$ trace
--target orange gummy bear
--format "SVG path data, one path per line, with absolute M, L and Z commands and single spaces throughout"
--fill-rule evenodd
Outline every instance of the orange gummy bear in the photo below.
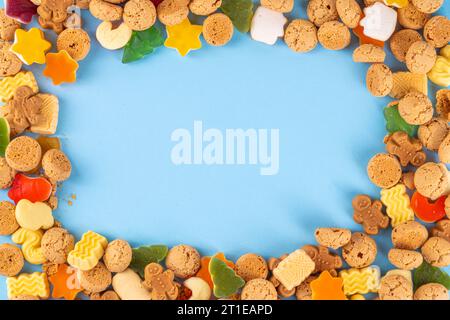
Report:
M 62 264 L 58 266 L 57 272 L 49 277 L 49 281 L 53 286 L 52 298 L 63 298 L 67 300 L 74 300 L 79 292 L 83 291 L 82 290 L 77 277 L 76 270 L 66 264 Z
M 369 37 L 364 34 L 364 27 L 359 24 L 358 25 L 358 26 L 352 29 L 354 34 L 358 37 L 360 46 L 361 45 L 364 44 L 372 44 L 379 47 L 384 47 L 384 42 Z M 361 17 L 362 20 L 364 18 L 364 14 L 362 14 Z
M 207 256 L 201 258 L 201 267 L 196 275 L 196 277 L 198 277 L 202 279 L 208 283 L 211 288 L 213 288 L 213 283 L 209 270 L 209 264 L 212 257 L 207 257 Z M 224 262 L 231 268 L 234 269 L 234 263 L 231 261 L 227 260 L 224 254 L 224 253 L 220 252 L 213 256 Z
M 312 292 L 312 300 L 348 300 L 343 291 L 343 279 L 339 277 L 332 277 L 329 271 L 323 271 L 318 278 L 312 281 L 310 285 Z
M 58 85 L 64 82 L 71 83 L 76 82 L 76 72 L 79 66 L 77 62 L 64 50 L 62 50 L 57 53 L 48 53 L 46 56 L 46 67 L 43 72 L 44 76 L 51 78 L 54 85 Z

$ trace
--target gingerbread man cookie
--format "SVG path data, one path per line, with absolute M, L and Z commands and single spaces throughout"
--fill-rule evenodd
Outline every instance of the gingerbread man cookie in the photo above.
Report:
M 354 211 L 353 219 L 358 223 L 363 225 L 364 230 L 367 234 L 374 235 L 378 234 L 379 229 L 384 229 L 388 227 L 389 223 L 389 219 L 384 213 L 382 209 L 382 205 L 381 201 L 377 200 L 373 201 L 369 196 L 365 195 L 358 195 L 353 199 L 352 204 Z
M 425 163 L 426 159 L 426 155 L 423 151 L 423 146 L 420 140 L 414 138 L 410 138 L 406 132 L 402 131 L 398 131 L 388 136 L 385 140 L 387 152 L 398 157 L 401 165 L 405 167 L 409 164 L 418 167 Z
M 322 246 L 306 245 L 301 248 L 308 254 L 315 264 L 315 268 L 312 274 L 320 273 L 326 270 L 330 272 L 333 276 L 337 275 L 336 269 L 341 268 L 343 264 L 341 258 L 337 255 L 329 252 L 328 248 Z
M 174 281 L 174 272 L 171 270 L 166 270 L 164 271 L 162 266 L 156 263 L 151 263 L 146 266 L 145 271 L 145 280 L 143 283 L 144 287 L 145 287 L 150 291 L 152 300 L 175 300 L 178 296 L 178 288 Z

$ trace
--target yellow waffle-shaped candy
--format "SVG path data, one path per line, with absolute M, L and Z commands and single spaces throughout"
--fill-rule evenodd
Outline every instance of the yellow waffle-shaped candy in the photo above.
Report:
M 106 238 L 92 231 L 89 231 L 84 234 L 79 242 L 77 242 L 73 250 L 69 253 L 68 258 L 68 262 L 71 266 L 83 271 L 88 271 L 95 267 L 103 255 L 108 242 Z
M 12 235 L 12 241 L 18 244 L 22 244 L 22 250 L 25 260 L 32 264 L 43 264 L 46 260 L 43 254 L 41 246 L 41 241 L 44 233 L 40 230 L 35 231 L 23 228 L 21 228 Z
M 291 290 L 295 287 L 299 285 L 314 271 L 315 267 L 315 263 L 308 255 L 304 250 L 299 249 L 293 252 L 283 259 L 273 271 L 275 278 L 282 283 L 287 290 Z
M 6 280 L 7 288 L 7 294 L 9 299 L 19 296 L 24 295 L 38 297 L 45 299 L 49 298 L 50 290 L 49 285 L 46 273 L 36 272 L 31 274 L 22 274 L 17 277 L 11 277 Z
M 399 184 L 389 189 L 383 189 L 381 192 L 381 200 L 386 207 L 387 215 L 391 218 L 391 222 L 392 228 L 404 222 L 414 220 L 414 213 L 410 205 L 410 199 L 406 192 L 406 188 L 403 184 Z
M 399 99 L 411 91 L 417 91 L 422 93 L 428 96 L 428 77 L 424 74 L 416 74 L 409 72 L 395 72 L 393 75 L 393 87 L 389 95 L 395 99 Z
M 41 115 L 39 123 L 35 123 L 30 127 L 30 131 L 36 133 L 46 135 L 54 134 L 56 131 L 58 122 L 59 106 L 59 102 L 57 97 L 53 95 L 49 94 L 37 94 L 42 100 L 42 106 L 40 111 Z
M 371 266 L 361 269 L 352 268 L 347 270 L 342 270 L 339 274 L 343 281 L 343 288 L 345 295 L 364 294 L 371 292 L 377 292 L 380 284 L 380 271 L 379 267 L 375 266 Z
M 28 71 L 23 71 L 18 73 L 14 76 L 5 78 L 0 81 L 0 99 L 2 102 L 6 102 L 10 100 L 13 96 L 17 88 L 21 86 L 29 86 L 36 94 L 39 90 L 38 85 L 34 76 L 32 72 Z

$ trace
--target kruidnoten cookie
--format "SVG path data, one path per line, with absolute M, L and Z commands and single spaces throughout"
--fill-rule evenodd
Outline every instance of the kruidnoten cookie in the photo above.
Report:
M 0 189 L 5 189 L 10 187 L 13 181 L 16 174 L 16 170 L 15 170 L 9 166 L 5 158 L 1 157 L 0 158 Z
M 357 232 L 353 233 L 349 243 L 345 245 L 342 249 L 342 256 L 349 266 L 356 268 L 361 268 L 369 266 L 375 259 L 377 255 L 377 246 L 375 241 L 364 233 Z
M 443 16 L 434 16 L 425 24 L 423 32 L 424 37 L 426 41 L 432 45 L 437 48 L 441 48 L 447 45 L 450 40 L 450 21 L 447 17 Z
M 9 166 L 15 170 L 23 172 L 28 172 L 33 170 L 39 166 L 41 159 L 42 154 L 40 145 L 37 141 L 30 137 L 26 136 L 21 136 L 12 140 L 8 145 L 5 153 L 5 157 L 7 162 Z
M 279 12 L 283 13 L 287 13 L 292 11 L 294 6 L 294 0 L 261 0 L 261 5 L 269 9 Z
M 112 274 L 105 266 L 101 261 L 93 269 L 86 271 L 78 271 L 78 274 L 77 274 L 81 287 L 87 291 L 93 293 L 98 293 L 103 291 L 107 289 L 111 285 L 112 281 Z
M 318 42 L 317 35 L 317 30 L 314 24 L 307 20 L 300 19 L 296 19 L 289 23 L 285 31 L 284 36 L 284 40 L 288 47 L 295 52 L 303 53 L 308 52 L 312 50 L 316 47 Z
M 196 274 L 200 267 L 200 255 L 197 250 L 190 246 L 186 245 L 179 245 L 170 249 L 167 255 L 166 260 L 166 264 L 167 268 L 173 271 L 176 276 L 183 279 L 187 278 Z
M 192 13 L 197 15 L 206 16 L 211 14 L 215 12 L 222 4 L 222 0 L 191 0 L 189 4 L 189 8 Z
M 351 238 L 351 231 L 347 229 L 339 228 L 318 228 L 315 232 L 315 238 L 317 242 L 323 246 L 330 248 L 335 249 L 341 248 L 349 242 Z
M 428 232 L 426 228 L 421 224 L 415 221 L 408 221 L 394 227 L 391 234 L 391 239 L 393 244 L 395 248 L 410 250 L 415 250 L 421 247 L 425 242 L 428 238 Z
M 444 164 L 440 164 L 432 162 L 427 162 L 417 169 L 414 179 L 414 183 L 419 193 L 431 199 L 431 200 L 435 200 L 441 196 L 450 193 L 450 181 L 449 172 Z
M 398 14 L 398 20 L 399 24 L 405 28 L 413 29 L 418 30 L 423 28 L 430 17 L 430 15 L 426 13 L 419 11 L 410 1 L 407 6 L 397 10 Z
M 362 15 L 362 11 L 357 1 L 353 0 L 336 0 L 336 8 L 339 16 L 343 23 L 352 29 L 358 26 Z
M 89 6 L 89 11 L 94 17 L 103 21 L 117 21 L 121 19 L 123 14 L 123 9 L 121 6 L 102 0 L 91 0 Z
M 157 13 L 159 21 L 165 25 L 170 26 L 176 25 L 180 23 L 188 17 L 189 11 L 188 5 L 188 1 L 182 0 L 164 0 L 158 5 L 157 9 Z
M 44 171 L 45 175 L 54 181 L 62 181 L 66 180 L 70 177 L 72 169 L 71 163 L 67 156 L 59 149 L 52 149 L 47 151 L 42 158 L 42 167 Z
M 355 62 L 366 63 L 383 63 L 385 59 L 386 55 L 386 54 L 383 49 L 378 46 L 376 46 L 372 44 L 362 44 L 353 51 L 353 61 Z
M 266 262 L 264 258 L 258 255 L 252 253 L 248 253 L 238 258 L 235 264 L 235 270 L 237 274 L 246 281 L 254 279 L 266 279 L 268 275 L 268 267 Z
M 369 179 L 376 185 L 380 187 L 385 189 L 390 188 L 396 185 L 400 180 L 402 175 L 402 171 L 400 163 L 396 157 L 389 154 L 379 153 L 370 159 L 367 167 L 367 171 Z
M 6 235 L 10 235 L 16 231 L 19 227 L 19 226 L 15 217 L 15 207 L 11 202 L 5 201 L 0 201 L 0 235 L 4 236 Z
M 211 45 L 216 46 L 222 46 L 228 43 L 231 39 L 233 35 L 234 29 L 233 24 L 230 18 L 224 14 L 220 13 L 216 13 L 209 16 L 204 20 L 203 27 L 203 35 L 206 42 Z
M 130 264 L 132 257 L 132 250 L 130 245 L 124 240 L 118 239 L 109 243 L 104 253 L 103 260 L 108 270 L 112 272 L 122 272 L 126 270 Z
M 390 250 L 388 254 L 388 258 L 391 263 L 398 268 L 405 270 L 412 270 L 419 267 L 423 262 L 423 257 L 419 252 L 411 250 L 399 249 L 394 249 Z
M 141 31 L 145 30 L 149 28 L 155 24 L 157 15 L 155 6 L 152 1 L 148 0 L 130 0 L 126 2 L 123 11 L 123 19 L 126 24 L 133 30 L 137 31 Z
M 430 14 L 436 12 L 443 5 L 444 1 L 445 0 L 411 0 L 412 4 L 421 12 Z
M 246 283 L 242 290 L 241 296 L 241 300 L 277 300 L 278 298 L 276 289 L 274 285 L 270 281 L 263 279 L 252 279 Z
M 320 25 L 317 36 L 318 36 L 318 40 L 323 47 L 330 50 L 341 50 L 345 48 L 350 44 L 351 38 L 350 32 L 347 26 L 342 23 L 338 21 L 329 21 Z
M 421 286 L 415 291 L 414 296 L 414 300 L 448 300 L 448 291 L 446 287 L 439 283 L 428 283 Z
M 13 245 L 9 244 L 0 244 L 0 275 L 8 277 L 13 277 L 20 273 L 24 265 L 24 259 L 21 249 Z
M 433 115 L 433 108 L 432 104 L 430 100 L 425 94 L 418 92 L 410 92 L 400 99 L 398 105 L 398 110 L 401 116 L 408 124 L 417 125 L 422 125 L 428 123 L 432 119 Z
M 425 41 L 419 41 L 412 43 L 408 50 L 405 57 L 406 65 L 411 72 L 416 73 L 423 74 L 427 73 L 431 70 L 435 63 L 437 56 L 435 49 L 432 45 Z
M 389 41 L 389 44 L 391 51 L 395 58 L 401 62 L 405 62 L 407 52 L 413 43 L 417 42 L 422 40 L 422 36 L 416 30 L 410 29 L 402 29 L 393 34 Z
M 68 253 L 73 250 L 75 242 L 74 236 L 72 235 L 65 229 L 57 227 L 55 227 L 46 231 L 43 236 L 41 241 L 41 245 L 42 251 L 45 257 L 48 261 L 53 263 L 60 264 L 65 263 L 67 260 Z
M 56 46 L 58 50 L 64 50 L 68 52 L 71 57 L 75 60 L 79 61 L 84 59 L 88 54 L 90 50 L 90 45 L 91 41 L 88 33 L 81 29 L 67 29 L 63 31 L 58 35 Z
M 413 300 L 413 287 L 411 282 L 403 276 L 393 274 L 383 277 L 381 281 L 380 287 L 378 292 L 380 300 Z
M 424 259 L 433 266 L 438 267 L 446 267 L 450 265 L 450 242 L 443 238 L 437 237 L 430 237 L 424 244 L 421 249 L 422 254 Z
M 439 147 L 449 132 L 449 127 L 447 121 L 443 119 L 435 118 L 429 122 L 420 126 L 418 130 L 418 137 L 424 146 L 426 148 L 432 151 L 438 151 Z
M 393 75 L 389 67 L 384 64 L 380 63 L 375 63 L 370 66 L 367 72 L 366 77 L 366 85 L 368 89 L 371 94 L 377 97 L 383 97 L 388 95 L 392 89 L 393 85 Z

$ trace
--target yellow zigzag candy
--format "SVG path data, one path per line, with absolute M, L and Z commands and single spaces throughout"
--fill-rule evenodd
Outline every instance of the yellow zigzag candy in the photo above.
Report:
M 381 200 L 386 207 L 387 215 L 391 218 L 391 222 L 392 228 L 404 222 L 414 220 L 414 213 L 410 206 L 410 198 L 406 193 L 406 189 L 403 184 L 399 184 L 389 189 L 383 189 L 381 192 Z
M 23 228 L 18 229 L 12 236 L 12 241 L 17 244 L 22 244 L 22 250 L 24 257 L 29 263 L 38 265 L 43 264 L 46 260 L 43 254 L 41 247 L 41 241 L 44 233 L 40 230 L 35 231 Z
M 7 286 L 7 294 L 9 299 L 22 295 L 26 295 L 30 296 L 39 297 L 45 299 L 49 298 L 50 291 L 48 282 L 47 277 L 45 273 L 36 272 L 31 274 L 22 274 L 17 277 L 13 277 L 7 278 L 6 282 Z
M 364 294 L 371 292 L 377 292 L 380 284 L 380 271 L 379 267 L 375 266 L 371 266 L 361 269 L 351 268 L 353 269 L 344 270 L 339 273 L 340 276 L 343 280 L 343 289 L 345 295 Z
M 95 267 L 103 255 L 108 242 L 106 238 L 92 231 L 89 231 L 84 234 L 79 242 L 77 242 L 73 250 L 69 253 L 68 258 L 68 262 L 71 266 L 83 271 L 87 271 Z
M 38 85 L 34 76 L 32 72 L 28 71 L 22 71 L 12 77 L 6 77 L 0 81 L 0 99 L 2 102 L 6 102 L 10 100 L 13 96 L 17 88 L 21 86 L 29 86 L 36 94 L 39 90 Z

